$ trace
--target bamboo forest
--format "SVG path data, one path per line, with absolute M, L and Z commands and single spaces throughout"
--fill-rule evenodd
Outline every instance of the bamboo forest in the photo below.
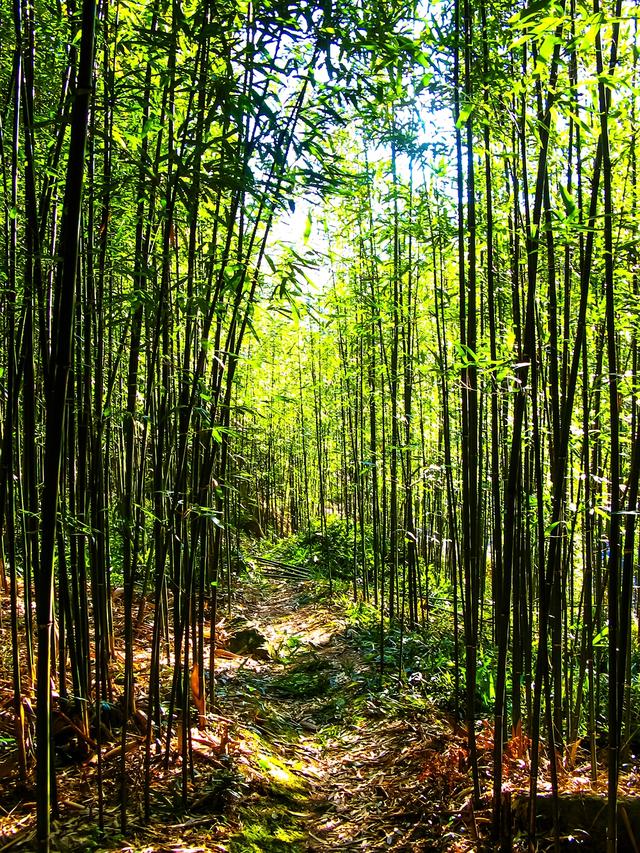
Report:
M 0 850 L 150 853 L 276 853 L 280 851 L 636 851 L 640 850 L 640 213 L 640 6 L 622 0 L 0 0 Z

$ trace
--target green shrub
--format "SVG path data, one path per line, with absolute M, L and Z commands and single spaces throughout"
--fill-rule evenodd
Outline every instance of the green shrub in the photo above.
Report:
M 354 558 L 354 532 L 353 525 L 341 519 L 334 518 L 327 521 L 324 534 L 319 524 L 314 524 L 311 528 L 300 531 L 278 543 L 270 552 L 269 557 L 286 563 L 311 568 L 318 577 L 331 577 L 345 580 L 353 578 Z M 373 562 L 370 531 L 365 528 L 365 559 L 367 571 L 371 569 Z M 362 547 L 360 530 L 356 529 L 355 544 L 358 566 L 358 575 L 362 573 L 361 559 Z

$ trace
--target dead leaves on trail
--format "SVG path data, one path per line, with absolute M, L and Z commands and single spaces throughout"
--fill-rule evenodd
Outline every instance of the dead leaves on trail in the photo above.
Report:
M 126 751 L 130 835 L 118 841 L 121 746 L 117 737 L 103 739 L 102 762 L 106 832 L 97 835 L 95 730 L 81 738 L 71 714 L 62 711 L 57 721 L 83 749 L 85 757 L 58 769 L 60 813 L 52 848 L 57 851 L 95 850 L 128 853 L 290 853 L 358 850 L 466 853 L 479 849 L 489 836 L 493 727 L 490 720 L 478 725 L 477 742 L 483 799 L 482 808 L 473 808 L 466 730 L 448 715 L 438 711 L 422 696 L 405 691 L 389 675 L 381 691 L 374 661 L 365 660 L 356 633 L 338 603 L 316 598 L 309 584 L 274 583 L 238 589 L 229 633 L 219 625 L 215 632 L 215 714 L 211 709 L 203 672 L 194 665 L 189 674 L 189 694 L 195 711 L 188 720 L 175 719 L 169 761 L 165 768 L 163 735 L 152 729 L 151 824 L 143 826 L 145 745 L 150 725 L 141 709 L 137 721 L 131 716 Z M 15 787 L 17 761 L 0 744 L 0 851 L 33 849 L 34 806 L 32 789 Z M 504 796 L 516 807 L 528 785 L 530 742 L 519 728 L 504 747 Z M 586 753 L 576 745 L 568 751 L 565 766 L 557 765 L 562 793 L 601 795 L 607 774 L 594 786 L 587 776 Z M 0 733 L 7 741 L 13 723 L 10 682 L 0 682 Z M 146 673 L 149 639 L 146 625 L 137 633 L 136 674 Z M 181 803 L 183 731 L 189 735 L 187 809 Z M 640 779 L 628 773 L 621 780 L 621 791 L 629 796 L 640 789 Z M 540 792 L 549 790 L 549 758 L 542 750 Z M 163 663 L 161 696 L 169 695 L 171 667 Z M 234 627 L 240 654 L 221 647 L 232 637 Z M 145 696 L 137 695 L 141 708 L 145 708 Z M 114 667 L 123 665 L 118 655 Z
M 393 686 L 378 694 L 377 677 L 369 664 L 365 663 L 340 612 L 325 605 L 296 605 L 297 588 L 280 584 L 277 595 L 256 602 L 248 598 L 244 607 L 257 619 L 279 659 L 239 670 L 233 665 L 223 683 L 229 705 L 234 707 L 246 722 L 273 751 L 273 765 L 266 761 L 254 768 L 256 782 L 262 777 L 260 797 L 253 808 L 266 815 L 275 804 L 270 783 L 298 781 L 307 792 L 303 807 L 292 805 L 287 814 L 305 840 L 302 846 L 292 843 L 291 851 L 377 850 L 443 851 L 468 834 L 459 807 L 466 802 L 469 785 L 466 749 L 461 728 L 454 730 L 445 718 L 423 702 L 403 704 L 402 692 Z M 240 689 L 243 680 L 249 686 L 260 687 L 254 695 Z
M 334 740 L 324 757 L 327 767 L 324 783 L 314 793 L 314 800 L 319 806 L 324 798 L 330 804 L 325 814 L 309 832 L 314 843 L 309 849 L 319 852 L 338 849 L 436 851 L 452 850 L 461 837 L 468 839 L 464 810 L 468 798 L 469 782 L 466 748 L 459 735 L 449 729 L 446 719 L 431 712 L 406 715 L 396 719 L 381 718 L 365 720 L 347 736 Z

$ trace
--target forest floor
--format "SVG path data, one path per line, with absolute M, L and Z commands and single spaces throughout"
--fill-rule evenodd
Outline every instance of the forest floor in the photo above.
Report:
M 133 732 L 129 763 L 128 812 L 131 820 L 126 836 L 120 835 L 118 799 L 119 738 L 104 749 L 103 766 L 105 798 L 105 829 L 97 829 L 96 755 L 84 762 L 64 764 L 57 770 L 60 817 L 53 825 L 53 850 L 67 851 L 121 851 L 125 853 L 223 853 L 269 853 L 273 851 L 390 850 L 471 850 L 463 806 L 469 795 L 462 730 L 422 699 L 401 692 L 393 682 L 382 690 L 376 665 L 368 661 L 356 621 L 348 619 L 346 607 L 310 581 L 292 582 L 259 578 L 238 586 L 228 630 L 253 632 L 266 640 L 266 648 L 218 658 L 216 665 L 216 707 L 203 730 L 192 729 L 194 776 L 189 782 L 189 807 L 180 807 L 181 765 L 177 756 L 166 773 L 161 762 L 154 766 L 151 793 L 152 820 L 148 825 L 142 820 L 144 738 Z M 15 757 L 10 750 L 10 681 L 3 675 L 0 700 L 0 851 L 35 849 L 34 788 L 16 784 Z M 136 674 L 144 684 L 148 665 L 143 630 L 136 658 Z
M 216 705 L 202 729 L 192 728 L 193 773 L 188 780 L 188 807 L 181 806 L 182 767 L 177 748 L 167 771 L 159 758 L 153 767 L 150 823 L 143 822 L 144 738 L 132 731 L 129 754 L 128 831 L 124 837 L 119 831 L 119 737 L 104 751 L 105 828 L 97 829 L 96 757 L 58 767 L 59 819 L 54 822 L 53 849 L 59 851 L 120 851 L 126 853 L 271 853 L 305 851 L 463 851 L 483 849 L 480 839 L 487 838 L 491 811 L 471 809 L 471 784 L 463 729 L 419 692 L 401 687 L 390 674 L 381 688 L 375 652 L 345 599 L 335 599 L 313 581 L 282 581 L 258 577 L 237 586 L 232 618 L 220 629 L 220 636 L 258 638 L 262 647 L 220 654 L 216 664 Z M 0 851 L 36 849 L 33 788 L 15 785 L 15 762 L 9 750 L 10 682 L 3 676 L 0 695 Z M 515 787 L 526 788 L 526 757 L 513 739 L 504 758 Z M 483 794 L 489 791 L 492 740 L 488 724 L 478 738 Z M 147 637 L 143 629 L 136 654 L 136 675 L 143 684 L 148 670 Z M 591 791 L 588 781 L 572 772 L 579 785 Z M 8 638 L 0 637 L 6 655 Z

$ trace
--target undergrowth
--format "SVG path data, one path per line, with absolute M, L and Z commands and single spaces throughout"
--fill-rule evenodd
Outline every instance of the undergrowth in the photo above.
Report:
M 384 616 L 382 626 L 379 606 L 361 599 L 354 603 L 352 582 L 355 564 L 358 595 L 363 595 L 362 577 L 365 572 L 373 589 L 373 555 L 370 529 L 365 527 L 363 548 L 360 529 L 342 519 L 330 518 L 323 531 L 318 523 L 274 544 L 267 556 L 274 560 L 308 569 L 317 586 L 305 592 L 299 606 L 328 597 L 328 578 L 333 580 L 333 594 L 339 606 L 347 615 L 349 634 L 369 665 L 368 671 L 358 676 L 367 680 L 370 689 L 379 689 L 388 681 L 401 686 L 404 693 L 416 699 L 427 698 L 444 710 L 464 715 L 466 699 L 464 647 L 462 615 L 459 611 L 457 638 L 454 622 L 452 584 L 442 567 L 419 565 L 419 583 L 425 605 L 416 624 L 409 624 L 404 605 L 402 618 Z M 492 713 L 494 707 L 497 652 L 491 633 L 491 608 L 487 601 L 480 626 L 477 646 L 475 708 L 476 715 L 481 718 Z M 606 730 L 606 698 L 608 691 L 608 675 L 603 652 L 607 639 L 605 630 L 595 638 L 597 695 L 595 713 L 601 729 Z M 637 709 L 640 693 L 640 650 L 633 644 L 630 665 L 632 706 Z M 635 750 L 640 743 L 640 716 L 632 711 L 629 729 L 626 734 Z M 573 651 L 573 701 L 575 705 L 580 675 L 578 653 Z M 511 706 L 513 692 L 509 669 L 506 682 L 507 709 Z M 579 727 L 580 734 L 584 734 L 586 722 L 584 712 Z M 581 630 L 580 625 L 574 625 L 571 634 L 578 636 Z M 290 687 L 302 687 L 296 674 Z M 525 683 L 521 684 L 523 704 L 525 700 Z M 397 600 L 402 602 L 401 584 Z M 537 651 L 534 638 L 533 658 Z M 381 628 L 384 636 L 381 651 Z M 315 689 L 305 684 L 304 689 Z
M 354 526 L 341 519 L 333 518 L 328 520 L 323 531 L 318 523 L 278 542 L 268 553 L 269 558 L 310 569 L 319 578 L 349 579 L 353 576 L 354 562 Z M 373 562 L 370 533 L 366 527 L 364 546 L 366 569 L 370 573 Z M 361 558 L 362 550 L 362 541 L 359 528 L 355 532 L 355 549 L 358 556 L 358 573 L 362 574 Z
M 400 682 L 405 693 L 417 700 L 428 698 L 438 706 L 449 711 L 463 710 L 465 698 L 463 648 L 460 621 L 458 643 L 460 659 L 459 677 L 456 681 L 456 646 L 453 613 L 445 604 L 453 599 L 451 585 L 443 572 L 429 572 L 429 610 L 422 614 L 418 624 L 409 625 L 406 618 L 383 619 L 383 664 L 381 668 L 381 640 L 380 609 L 372 603 L 361 600 L 354 602 L 351 582 L 354 565 L 354 527 L 341 519 L 329 519 L 324 533 L 317 524 L 278 542 L 268 553 L 268 558 L 312 570 L 318 584 L 318 596 L 326 592 L 325 583 L 330 575 L 334 580 L 334 595 L 339 608 L 345 612 L 350 639 L 359 649 L 370 668 L 358 677 L 366 680 L 370 689 L 379 689 L 387 681 Z M 494 702 L 495 651 L 488 635 L 479 646 L 476 710 L 480 716 L 490 712 Z M 370 580 L 373 567 L 370 532 L 365 528 L 365 563 Z M 356 552 L 360 561 L 362 552 L 360 532 L 356 531 Z M 362 565 L 358 563 L 358 575 L 362 577 Z

